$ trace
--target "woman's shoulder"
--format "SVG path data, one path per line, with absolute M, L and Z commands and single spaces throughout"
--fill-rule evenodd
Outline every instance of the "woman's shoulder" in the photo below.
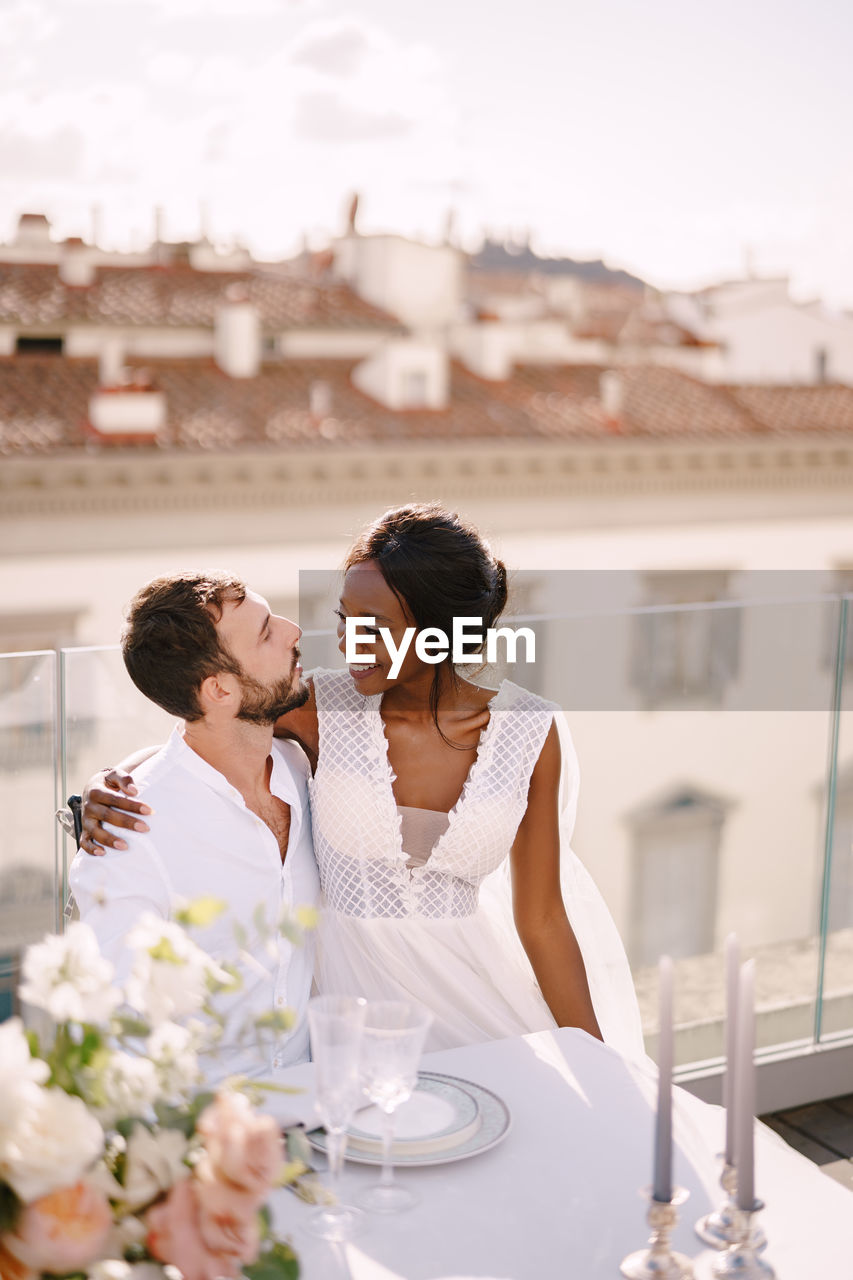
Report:
M 560 711 L 559 705 L 524 687 L 505 678 L 501 684 L 492 702 L 492 709 L 496 711 L 513 712 L 517 714 L 539 715 L 550 720 Z
M 365 697 L 358 692 L 347 668 L 333 669 L 316 668 L 310 675 L 318 710 L 322 711 L 331 708 L 355 711 L 362 709 L 366 701 Z

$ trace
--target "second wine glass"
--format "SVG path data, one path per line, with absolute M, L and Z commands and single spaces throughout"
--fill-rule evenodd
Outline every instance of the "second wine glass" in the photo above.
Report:
M 355 1201 L 363 1207 L 377 1212 L 394 1212 L 411 1207 L 418 1199 L 412 1192 L 394 1180 L 392 1154 L 396 1109 L 411 1096 L 417 1081 L 417 1072 L 427 1032 L 432 1021 L 432 1014 L 422 1006 L 404 1001 L 378 1001 L 368 1003 L 362 1040 L 361 1075 L 364 1093 L 382 1112 L 383 1164 L 379 1183 L 360 1192 Z
M 346 1128 L 363 1097 L 360 1080 L 360 1054 L 367 1001 L 361 998 L 321 996 L 308 1001 L 308 1016 L 317 1108 L 326 1130 L 330 1185 L 334 1202 L 315 1211 L 307 1221 L 308 1230 L 328 1240 L 341 1241 L 349 1239 L 364 1227 L 364 1215 L 356 1208 L 339 1202 L 338 1187 L 346 1143 Z

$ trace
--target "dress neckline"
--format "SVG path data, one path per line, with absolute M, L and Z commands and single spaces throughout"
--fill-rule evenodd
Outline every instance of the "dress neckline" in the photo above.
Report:
M 459 796 L 452 808 L 447 812 L 448 824 L 433 848 L 429 861 L 433 863 L 444 842 L 448 838 L 469 794 L 474 779 L 484 766 L 497 721 L 494 712 L 503 701 L 512 684 L 504 679 L 488 702 L 489 720 L 481 731 L 475 757 L 472 761 Z M 381 714 L 381 704 L 384 693 L 368 695 L 365 700 L 372 715 L 372 721 L 378 741 L 380 759 L 383 763 L 391 819 L 396 835 L 396 854 L 399 860 L 405 858 L 402 845 L 402 817 L 394 794 L 393 785 L 397 778 L 390 761 L 389 752 L 389 742 Z

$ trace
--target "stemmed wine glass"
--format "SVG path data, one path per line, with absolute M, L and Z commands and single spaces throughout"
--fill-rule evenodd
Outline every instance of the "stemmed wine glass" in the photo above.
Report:
M 360 1074 L 360 1055 L 367 1003 L 363 998 L 330 996 L 315 997 L 308 1003 L 308 1018 L 316 1095 L 317 1109 L 326 1131 L 330 1190 L 334 1196 L 334 1203 L 321 1207 L 307 1219 L 306 1226 L 316 1235 L 328 1240 L 338 1241 L 350 1239 L 364 1226 L 364 1215 L 359 1209 L 339 1203 L 337 1194 L 346 1141 L 346 1130 L 354 1112 L 364 1102 Z
M 356 1201 L 361 1207 L 380 1212 L 395 1212 L 417 1204 L 417 1196 L 394 1181 L 391 1151 L 395 1126 L 395 1110 L 410 1097 L 417 1081 L 417 1071 L 427 1032 L 432 1021 L 432 1014 L 421 1006 L 404 1001 L 388 1000 L 368 1003 L 365 1019 L 361 1059 L 361 1079 L 364 1092 L 383 1114 L 383 1160 L 380 1181 L 356 1195 Z

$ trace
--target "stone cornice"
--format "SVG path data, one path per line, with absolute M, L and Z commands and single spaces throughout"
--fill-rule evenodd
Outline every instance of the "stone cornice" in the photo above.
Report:
M 22 514 L 68 515 L 93 510 L 159 510 L 222 503 L 255 506 L 268 494 L 273 502 L 286 493 L 289 500 L 308 505 L 337 500 L 357 500 L 394 482 L 415 484 L 418 488 L 452 480 L 454 488 L 491 496 L 655 493 L 776 488 L 853 489 L 853 438 L 847 435 L 708 442 L 611 440 L 600 442 L 485 441 L 434 446 L 422 442 L 360 446 L 344 449 L 285 447 L 275 450 L 234 450 L 224 453 L 82 451 L 0 459 L 0 517 Z
M 75 552 L 107 544 L 117 547 L 162 545 L 166 528 L 180 527 L 202 544 L 215 530 L 240 542 L 290 534 L 288 529 L 323 508 L 380 509 L 401 501 L 438 497 L 463 509 L 477 503 L 494 503 L 541 521 L 544 528 L 728 520 L 762 518 L 847 516 L 853 512 L 853 438 L 841 435 L 704 442 L 614 439 L 600 442 L 489 441 L 439 446 L 419 443 L 327 449 L 299 448 L 195 454 L 172 452 L 79 452 L 0 460 L 0 539 L 9 555 Z M 228 517 L 227 530 L 216 518 Z

